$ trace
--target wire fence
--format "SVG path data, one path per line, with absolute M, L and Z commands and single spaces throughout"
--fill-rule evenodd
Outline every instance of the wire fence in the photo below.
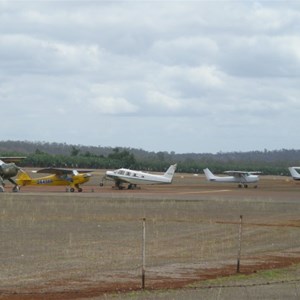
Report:
M 48 293 L 63 287 L 75 291 L 84 287 L 97 285 L 108 286 L 115 290 L 119 288 L 125 290 L 182 287 L 202 281 L 240 273 L 249 274 L 262 270 L 287 267 L 300 262 L 300 254 L 299 224 L 297 220 L 289 223 L 237 215 L 234 219 L 206 216 L 188 218 L 180 211 L 167 219 L 163 213 L 149 218 L 137 218 L 135 214 L 117 214 L 113 209 L 102 214 L 97 211 L 93 214 L 92 203 L 88 208 L 81 205 L 74 207 L 72 211 L 65 211 L 65 203 L 59 202 L 54 206 L 46 202 L 39 204 L 39 209 L 35 208 L 33 200 L 32 205 L 19 204 L 20 212 L 15 214 L 4 207 L 1 212 L 1 237 L 0 260 L 1 264 L 0 281 L 0 294 L 9 294 L 21 292 L 31 294 L 30 286 L 42 293 Z M 283 280 L 267 279 L 263 282 L 240 284 L 212 284 L 202 287 L 194 286 L 189 289 L 251 288 L 266 285 L 294 284 L 298 285 L 300 274 L 296 274 Z M 126 209 L 130 211 L 132 206 L 128 205 Z

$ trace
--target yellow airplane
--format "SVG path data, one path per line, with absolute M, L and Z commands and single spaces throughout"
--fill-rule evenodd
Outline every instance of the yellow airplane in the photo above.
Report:
M 53 174 L 46 176 L 37 178 L 33 178 L 29 176 L 29 174 L 24 171 L 20 172 L 18 176 L 15 180 L 18 186 L 27 186 L 31 185 L 36 186 L 44 186 L 42 185 L 51 186 L 67 186 L 67 191 L 74 192 L 76 187 L 78 192 L 82 192 L 84 190 L 78 185 L 85 183 L 90 179 L 91 175 L 88 170 L 78 170 L 80 171 L 75 170 L 60 168 L 44 168 L 35 172 L 38 173 L 44 173 Z

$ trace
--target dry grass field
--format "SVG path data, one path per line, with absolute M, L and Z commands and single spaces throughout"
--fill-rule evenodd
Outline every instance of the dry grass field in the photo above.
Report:
M 300 185 L 286 177 L 262 177 L 258 188 L 239 189 L 235 185 L 227 184 L 208 183 L 202 175 L 176 174 L 172 185 L 144 186 L 136 190 L 113 190 L 109 181 L 103 188 L 98 185 L 104 172 L 99 169 L 85 186 L 83 193 L 66 193 L 64 187 L 23 187 L 20 193 L 12 193 L 10 187 L 6 186 L 7 192 L 0 194 L 0 260 L 1 264 L 0 281 L 0 299 L 124 299 L 183 299 L 209 299 L 207 292 L 215 299 L 232 299 L 235 292 L 242 293 L 236 287 L 228 297 L 220 297 L 220 290 L 202 289 L 207 282 L 236 274 L 240 214 L 243 218 L 240 275 L 246 275 L 247 280 L 262 270 L 268 270 L 292 268 L 290 272 L 284 273 L 284 277 L 297 284 L 300 277 L 297 266 L 300 260 Z M 146 218 L 146 274 L 145 285 L 147 292 L 132 292 L 141 290 L 142 247 L 142 218 Z M 280 285 L 278 292 L 291 292 L 290 288 Z M 261 282 L 268 281 L 270 287 L 275 278 L 263 278 Z M 158 293 L 148 291 L 174 289 L 174 295 L 171 291 Z M 269 289 L 261 299 L 268 299 Z

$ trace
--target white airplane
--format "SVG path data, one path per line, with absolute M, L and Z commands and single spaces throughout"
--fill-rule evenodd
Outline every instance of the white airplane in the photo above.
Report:
M 231 176 L 216 176 L 207 168 L 203 170 L 208 181 L 223 182 L 227 183 L 228 182 L 238 183 L 238 187 L 242 187 L 247 188 L 249 183 L 257 183 L 259 180 L 259 176 L 257 175 L 262 173 L 261 172 L 257 172 L 237 171 L 225 171 L 224 173 L 229 175 Z M 257 185 L 254 185 L 254 188 L 257 188 Z
M 172 182 L 173 178 L 177 165 L 175 164 L 170 166 L 166 172 L 162 175 L 149 174 L 145 172 L 128 169 L 123 168 L 112 171 L 107 171 L 100 184 L 100 186 L 103 186 L 103 182 L 105 179 L 114 180 L 115 182 L 115 187 L 119 189 L 124 189 L 123 183 L 128 183 L 128 189 L 133 189 L 137 187 L 137 184 L 146 184 L 150 185 L 155 184 L 169 184 Z
M 297 171 L 297 169 L 300 170 L 300 167 L 290 167 L 288 168 L 291 175 L 294 180 L 300 180 L 300 175 Z

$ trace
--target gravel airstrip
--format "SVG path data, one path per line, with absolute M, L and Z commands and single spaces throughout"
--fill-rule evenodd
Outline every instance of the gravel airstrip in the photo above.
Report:
M 135 190 L 113 190 L 110 181 L 100 188 L 99 183 L 104 171 L 95 169 L 93 177 L 83 188 L 83 193 L 67 193 L 64 187 L 23 187 L 20 193 L 12 193 L 8 183 L 5 193 L 0 194 L 0 260 L 1 264 L 0 281 L 0 299 L 215 299 L 252 299 L 300 299 L 300 185 L 288 177 L 262 176 L 258 188 L 242 189 L 230 184 L 208 183 L 202 174 L 197 175 L 176 173 L 172 185 L 144 186 Z M 241 266 L 237 274 L 238 256 Z

